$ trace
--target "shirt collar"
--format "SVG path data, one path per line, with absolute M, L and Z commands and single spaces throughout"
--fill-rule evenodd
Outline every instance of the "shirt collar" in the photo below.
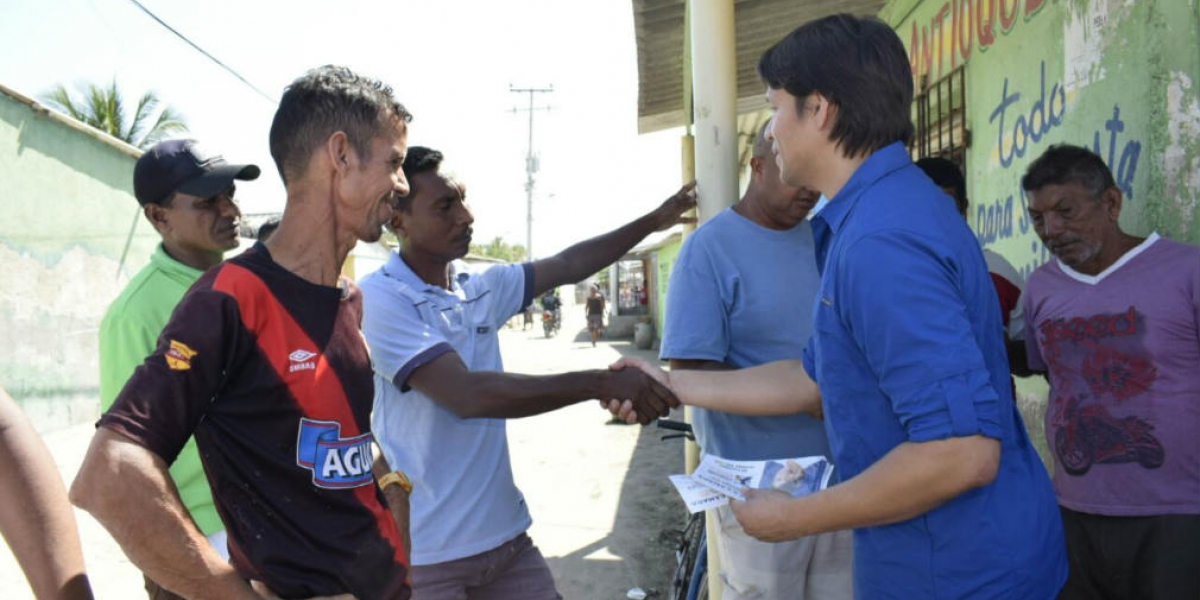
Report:
M 436 291 L 442 293 L 449 293 L 444 288 L 430 284 L 419 277 L 404 260 L 398 252 L 391 252 L 388 260 L 382 269 L 385 275 L 406 284 L 412 288 L 423 292 Z M 456 277 L 451 277 L 451 286 L 455 292 L 460 288 L 459 282 Z
M 868 157 L 854 173 L 843 188 L 829 202 L 814 219 L 823 221 L 834 233 L 838 232 L 861 197 L 863 192 L 880 179 L 899 169 L 911 164 L 911 159 L 903 142 L 894 142 L 877 151 Z
M 159 243 L 151 257 L 151 263 L 159 269 L 172 275 L 177 275 L 182 276 L 194 281 L 202 275 L 203 271 L 190 266 L 174 259 L 166 252 L 162 243 Z

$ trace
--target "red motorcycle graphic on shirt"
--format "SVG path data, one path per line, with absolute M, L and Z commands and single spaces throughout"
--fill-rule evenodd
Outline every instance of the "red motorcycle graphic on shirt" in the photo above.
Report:
M 1165 459 L 1163 444 L 1153 435 L 1154 424 L 1136 415 L 1114 417 L 1109 408 L 1119 407 L 1148 391 L 1158 375 L 1153 364 L 1139 355 L 1119 351 L 1116 346 L 1138 332 L 1136 314 L 1132 306 L 1128 312 L 1114 315 L 1099 315 L 1086 319 L 1048 321 L 1041 324 L 1047 363 L 1057 375 L 1052 382 L 1056 409 L 1052 419 L 1054 451 L 1067 474 L 1078 476 L 1085 474 L 1096 464 L 1136 463 L 1149 470 L 1161 467 Z M 1072 343 L 1068 353 L 1076 357 L 1085 356 L 1077 368 L 1067 363 L 1064 342 Z
M 1163 463 L 1166 456 L 1161 442 L 1151 434 L 1154 426 L 1135 416 L 1120 418 L 1113 417 L 1104 406 L 1097 404 L 1082 405 L 1082 400 L 1079 396 L 1069 399 L 1065 413 L 1066 423 L 1057 427 L 1055 431 L 1055 451 L 1065 471 L 1072 475 L 1083 475 L 1096 463 L 1115 463 L 1136 462 L 1147 469 L 1159 468 Z

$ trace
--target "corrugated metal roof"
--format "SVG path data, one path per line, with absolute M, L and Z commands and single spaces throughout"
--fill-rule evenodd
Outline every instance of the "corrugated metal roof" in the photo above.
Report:
M 639 75 L 638 116 L 639 132 L 646 133 L 684 125 L 683 110 L 683 77 L 685 0 L 633 0 Z M 738 111 L 740 115 L 766 109 L 763 86 L 756 73 L 757 62 L 765 50 L 803 23 L 832 14 L 847 12 L 860 15 L 876 15 L 885 2 L 881 0 L 735 0 L 738 97 Z M 743 131 L 743 119 L 739 119 L 739 131 Z

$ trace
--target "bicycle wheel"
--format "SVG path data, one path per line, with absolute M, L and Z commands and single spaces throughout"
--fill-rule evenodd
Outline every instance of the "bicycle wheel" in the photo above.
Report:
M 705 529 L 705 512 L 699 512 L 690 516 L 682 532 L 676 551 L 678 565 L 671 584 L 670 599 L 675 600 L 687 600 L 697 560 L 706 542 Z
M 708 574 L 706 568 L 698 582 L 699 588 L 695 597 L 696 600 L 709 600 Z
M 703 545 L 698 551 L 690 580 L 688 592 L 686 596 L 686 600 L 700 600 L 709 598 L 708 583 L 706 535 L 702 540 Z

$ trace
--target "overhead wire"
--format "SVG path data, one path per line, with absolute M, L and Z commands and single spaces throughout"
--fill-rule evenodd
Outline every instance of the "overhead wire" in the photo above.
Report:
M 155 21 L 227 72 L 239 80 L 273 105 L 278 101 L 254 85 L 240 74 L 192 41 L 184 35 L 155 14 L 137 0 L 128 0 Z

